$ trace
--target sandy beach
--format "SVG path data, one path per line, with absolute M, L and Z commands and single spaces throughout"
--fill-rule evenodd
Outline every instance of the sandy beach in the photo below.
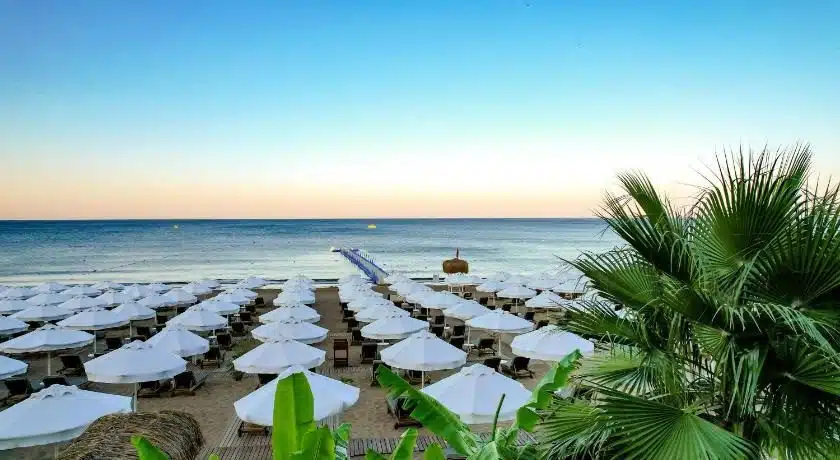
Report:
M 316 292 L 316 308 L 322 316 L 318 324 L 329 329 L 330 333 L 327 340 L 314 346 L 327 351 L 327 360 L 318 371 L 331 377 L 341 379 L 361 389 L 359 402 L 341 415 L 340 421 L 352 423 L 352 438 L 397 438 L 406 428 L 394 429 L 394 419 L 386 413 L 385 390 L 371 386 L 371 365 L 360 364 L 360 346 L 351 347 L 349 368 L 332 368 L 332 340 L 339 337 L 350 337 L 342 320 L 337 288 L 319 288 Z M 247 375 L 240 381 L 235 380 L 228 369 L 229 355 L 226 362 L 221 369 L 210 369 L 206 382 L 194 396 L 143 398 L 139 400 L 139 412 L 151 412 L 164 409 L 184 411 L 194 416 L 200 422 L 205 441 L 205 447 L 217 447 L 225 430 L 235 417 L 233 402 L 257 388 L 257 377 Z M 46 446 L 4 451 L 0 451 L 0 459 L 22 459 L 29 460 L 54 458 L 54 446 Z M 46 375 L 46 360 L 44 356 L 26 358 L 30 365 L 27 375 L 34 385 Z M 109 393 L 131 395 L 132 386 L 94 383 L 88 389 Z M 529 389 L 540 378 L 547 368 L 546 364 L 534 361 L 531 366 L 536 373 L 536 379 L 520 379 Z M 275 289 L 261 289 L 257 292 L 270 304 L 280 290 Z M 509 345 L 511 338 L 503 335 L 501 355 L 511 356 Z M 428 373 L 434 382 L 454 372 L 455 370 Z M 90 348 L 75 351 L 87 361 Z M 473 426 L 475 432 L 489 431 L 490 426 Z M 470 354 L 470 362 L 482 362 L 485 358 Z M 471 338 L 473 342 L 477 341 L 483 334 L 474 331 Z M 60 368 L 59 359 L 53 359 L 53 370 Z M 264 313 L 275 307 L 269 307 L 259 312 Z M 100 340 L 99 346 L 104 349 L 104 341 Z M 427 433 L 421 428 L 421 435 Z M 134 324 L 143 325 L 143 321 Z M 144 323 L 152 324 L 152 320 Z

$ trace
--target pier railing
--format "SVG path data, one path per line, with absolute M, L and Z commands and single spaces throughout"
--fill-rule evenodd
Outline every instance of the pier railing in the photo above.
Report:
M 372 281 L 377 284 L 383 283 L 388 274 L 386 271 L 377 265 L 373 257 L 366 251 L 354 248 L 341 248 L 339 251 L 343 256 Z

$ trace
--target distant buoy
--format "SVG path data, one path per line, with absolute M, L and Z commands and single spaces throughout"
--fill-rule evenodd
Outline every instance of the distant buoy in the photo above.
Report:
M 377 228 L 375 224 L 368 224 L 367 228 L 370 229 L 375 229 Z
M 175 224 L 174 226 L 173 224 L 173 229 L 177 230 L 178 228 L 179 230 L 179 225 Z

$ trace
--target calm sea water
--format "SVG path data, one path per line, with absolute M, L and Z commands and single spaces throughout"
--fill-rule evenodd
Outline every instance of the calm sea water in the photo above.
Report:
M 367 229 L 369 221 L 345 220 L 193 220 L 75 221 L 0 221 L 0 283 L 34 283 L 50 280 L 73 282 L 112 280 L 126 282 L 178 281 L 209 277 L 227 279 L 241 278 L 252 274 L 272 279 L 282 279 L 298 273 L 315 278 L 336 278 L 356 271 L 339 254 L 329 252 L 330 246 L 366 249 L 384 269 L 424 277 L 439 273 L 442 260 L 453 257 L 456 248 L 460 248 L 462 257 L 470 262 L 471 272 L 481 274 L 503 271 L 518 273 L 534 273 L 560 267 L 559 258 L 574 258 L 583 250 L 602 251 L 620 244 L 614 234 L 605 231 L 604 223 L 595 219 L 407 219 L 375 221 L 377 229 Z

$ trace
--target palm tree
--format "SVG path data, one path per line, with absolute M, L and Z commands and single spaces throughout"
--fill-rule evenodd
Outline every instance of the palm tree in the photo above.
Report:
M 546 458 L 727 459 L 759 458 L 798 459 L 840 458 L 840 359 L 837 352 L 840 317 L 840 202 L 837 187 L 809 183 L 811 152 L 806 144 L 775 152 L 729 151 L 720 158 L 690 207 L 678 209 L 659 193 L 644 174 L 635 172 L 618 176 L 625 196 L 607 195 L 600 216 L 627 245 L 601 254 L 586 253 L 571 263 L 589 279 L 598 299 L 582 301 L 569 318 L 565 328 L 598 341 L 601 352 L 583 361 L 575 376 L 576 392 L 570 399 L 556 399 L 542 414 L 543 420 L 536 430 Z

